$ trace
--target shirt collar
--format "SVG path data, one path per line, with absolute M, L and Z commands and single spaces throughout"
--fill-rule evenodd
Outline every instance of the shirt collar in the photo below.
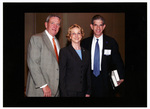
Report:
M 103 38 L 103 33 L 99 38 L 95 37 L 95 34 L 94 37 L 95 42 L 96 40 L 97 39 L 102 40 Z
M 55 40 L 55 35 L 53 38 L 53 36 L 49 34 L 47 30 L 45 30 L 45 32 L 50 39 L 54 38 Z

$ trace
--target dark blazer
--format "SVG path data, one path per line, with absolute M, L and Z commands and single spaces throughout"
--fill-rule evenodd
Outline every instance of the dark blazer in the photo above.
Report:
M 91 80 L 90 63 L 90 59 L 88 51 L 83 48 L 81 48 L 82 56 L 82 61 L 80 58 L 73 47 L 71 46 L 73 45 L 70 45 L 66 47 L 61 49 L 60 52 L 59 57 L 59 61 L 60 79 L 60 95 L 63 97 L 68 97 L 68 93 L 73 92 L 81 92 L 86 94 L 90 94 L 91 92 Z
M 102 61 L 101 68 L 102 74 L 106 81 L 105 80 L 105 85 L 111 85 L 110 80 L 110 74 L 112 70 L 117 69 L 120 77 L 122 80 L 124 77 L 124 65 L 120 55 L 117 42 L 112 38 L 108 36 L 104 35 L 103 36 L 103 44 L 102 57 Z M 91 57 L 91 48 L 93 37 L 89 37 L 85 39 L 81 42 L 81 44 L 85 49 L 89 50 L 90 54 Z M 104 52 L 108 50 L 111 50 L 111 53 L 107 55 L 107 54 Z

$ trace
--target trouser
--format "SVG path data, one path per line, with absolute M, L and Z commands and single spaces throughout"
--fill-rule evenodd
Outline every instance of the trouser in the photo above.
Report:
M 114 96 L 114 92 L 111 85 L 110 81 L 108 81 L 108 80 L 105 76 L 104 78 L 104 74 L 101 74 L 104 72 L 100 72 L 100 75 L 98 77 L 94 77 L 96 76 L 92 73 L 92 78 L 91 76 L 92 82 L 92 86 L 91 97 L 113 97 Z
M 83 92 L 70 91 L 67 91 L 67 97 L 85 97 L 85 93 Z

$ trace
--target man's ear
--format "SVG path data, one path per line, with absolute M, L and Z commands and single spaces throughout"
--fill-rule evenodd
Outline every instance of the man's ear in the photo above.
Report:
M 45 28 L 47 28 L 47 22 L 45 22 Z
M 91 29 L 93 30 L 93 26 L 94 25 L 90 24 Z
M 106 27 L 106 24 L 104 24 L 103 29 L 103 31 Z

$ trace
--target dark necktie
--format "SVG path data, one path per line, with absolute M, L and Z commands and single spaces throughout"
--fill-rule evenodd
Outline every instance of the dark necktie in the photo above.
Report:
M 99 74 L 100 76 L 100 55 L 99 46 L 99 42 L 98 44 L 99 39 L 98 38 L 95 46 L 94 60 L 94 67 L 93 74 L 97 77 Z

